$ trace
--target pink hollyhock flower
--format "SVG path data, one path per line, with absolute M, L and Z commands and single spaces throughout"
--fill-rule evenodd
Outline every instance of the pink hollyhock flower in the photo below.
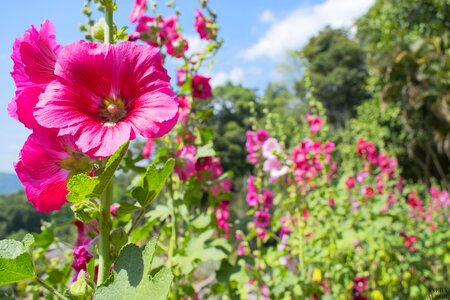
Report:
M 268 286 L 264 284 L 261 288 L 261 293 L 263 297 L 268 298 L 270 297 L 270 292 Z
M 223 168 L 222 166 L 220 157 L 200 157 L 202 158 L 198 158 L 195 164 L 195 168 L 198 173 L 198 180 L 202 181 L 209 180 L 211 181 L 214 180 L 223 174 Z
M 13 165 L 20 180 L 24 185 L 28 201 L 32 202 L 37 211 L 43 212 L 47 212 L 60 209 L 65 202 L 66 204 L 67 186 L 66 181 L 72 175 L 84 172 L 88 172 L 93 168 L 90 159 L 85 155 L 77 150 L 72 138 L 66 136 L 62 137 L 58 137 L 55 131 L 36 128 L 33 133 L 29 136 L 19 154 L 19 160 Z
M 348 190 L 352 189 L 355 185 L 355 178 L 352 176 L 350 176 L 347 180 L 345 184 L 346 184 L 346 190 Z
M 238 245 L 237 250 L 237 254 L 238 256 L 242 256 L 245 255 L 245 247 L 244 242 L 240 242 Z
M 288 167 L 282 164 L 282 163 L 279 159 L 275 158 L 271 159 L 267 159 L 264 163 L 263 166 L 263 170 L 270 173 L 270 179 L 275 180 L 282 176 L 286 175 L 288 172 Z
M 256 178 L 253 176 L 249 176 L 247 180 L 247 188 L 248 192 L 255 192 L 255 194 L 257 190 L 255 184 Z
M 177 15 L 173 15 L 166 18 L 160 20 L 160 25 L 159 36 L 163 44 L 165 44 L 169 42 L 177 40 L 180 36 L 177 30 Z
M 212 89 L 209 82 L 211 78 L 197 74 L 195 75 L 194 75 L 192 79 L 192 83 L 193 97 L 199 99 L 206 100 L 212 97 L 213 97 L 212 90 Z
M 11 117 L 20 121 L 28 128 L 32 129 L 38 126 L 33 114 L 33 110 L 37 103 L 39 96 L 50 82 L 56 78 L 54 74 L 55 64 L 62 47 L 56 42 L 54 26 L 50 21 L 46 20 L 41 24 L 39 33 L 34 26 L 25 32 L 24 36 L 15 40 L 11 57 L 14 63 L 13 69 L 11 73 L 17 88 L 15 96 L 8 105 L 8 112 Z
M 184 181 L 195 175 L 196 170 L 195 167 L 196 160 L 195 159 L 196 150 L 195 146 L 191 145 L 185 145 L 177 151 L 176 156 L 176 163 L 174 169 L 178 176 L 179 176 L 180 180 Z
M 154 18 L 150 16 L 142 16 L 139 20 L 136 28 L 136 32 L 130 36 L 129 40 L 133 41 L 134 40 L 141 39 L 150 45 L 157 47 L 158 45 L 158 40 L 159 28 L 158 21 Z
M 196 30 L 199 34 L 201 39 L 204 39 L 209 40 L 210 38 L 208 34 L 208 31 L 206 27 L 206 20 L 202 13 L 200 9 L 196 9 L 196 13 L 195 22 L 194 26 Z
M 155 144 L 154 140 L 152 139 L 147 139 L 146 144 L 144 146 L 143 151 L 142 153 L 144 158 L 150 158 L 150 157 L 152 153 L 153 148 Z
M 190 110 L 190 104 L 186 96 L 182 95 L 177 98 L 179 105 L 180 110 L 179 115 L 178 121 L 180 122 L 184 122 L 187 120 Z
M 110 208 L 110 212 L 111 216 L 116 217 L 117 217 L 116 213 L 117 209 L 121 206 L 120 205 L 116 203 L 112 203 L 114 204 L 111 204 Z
M 368 172 L 361 172 L 357 174 L 357 181 L 360 183 L 362 183 L 368 176 L 369 175 Z
M 267 159 L 277 159 L 277 154 L 282 152 L 282 148 L 281 146 L 275 138 L 268 138 L 264 143 L 262 146 L 262 155 Z
M 249 206 L 254 207 L 258 205 L 259 201 L 259 197 L 257 193 L 255 192 L 249 192 L 246 196 L 246 200 Z
M 335 202 L 333 198 L 329 198 L 328 203 L 329 207 L 334 208 L 335 204 Z
M 168 42 L 166 44 L 167 53 L 172 56 L 180 59 L 189 48 L 187 40 L 184 39 L 180 37 L 176 39 L 175 40 L 171 40 Z
M 186 69 L 177 69 L 176 72 L 177 85 L 179 86 L 183 86 L 186 81 L 186 77 L 188 72 Z
M 274 196 L 272 192 L 271 191 L 266 189 L 262 191 L 262 203 L 264 207 L 265 208 L 269 209 L 272 207 L 273 203 Z
M 269 134 L 266 129 L 259 129 L 255 132 L 254 137 L 255 141 L 260 145 L 262 145 L 268 140 L 269 136 Z
M 284 236 L 289 234 L 292 233 L 293 229 L 292 230 L 291 223 L 292 223 L 290 215 L 284 215 L 281 219 L 282 226 L 281 227 L 280 232 L 279 234 L 282 239 Z
M 251 164 L 256 165 L 259 161 L 259 157 L 257 153 L 251 153 L 247 155 L 246 158 Z
M 372 187 L 368 186 L 363 186 L 361 190 L 361 194 L 362 194 L 367 197 L 370 198 L 374 197 L 375 193 L 375 191 Z
M 146 45 L 138 45 L 127 41 L 117 45 L 97 44 L 80 41 L 67 45 L 60 54 L 55 67 L 56 79 L 49 84 L 37 103 L 34 114 L 39 124 L 45 127 L 58 128 L 58 135 L 71 135 L 81 151 L 93 157 L 109 157 L 125 142 L 135 139 L 138 134 L 148 138 L 161 137 L 172 129 L 178 118 L 178 103 L 175 95 L 170 88 L 170 78 L 162 65 L 161 56 L 157 48 Z
M 246 146 L 247 152 L 251 153 L 250 154 L 258 151 L 259 147 L 256 143 L 255 139 L 255 135 L 253 131 L 247 130 L 246 133 Z
M 93 257 L 93 256 L 88 249 L 91 243 L 91 239 L 86 239 L 81 245 L 77 245 L 74 249 L 73 252 L 73 256 L 74 260 L 72 264 L 72 267 L 76 272 L 77 275 L 81 270 L 85 270 L 86 272 L 87 264 Z
M 265 229 L 261 228 L 257 228 L 256 233 L 257 238 L 262 239 L 260 240 L 264 240 L 267 235 L 267 231 Z
M 230 215 L 229 210 L 229 201 L 222 201 L 216 211 L 216 218 L 219 229 L 220 228 L 225 231 L 227 235 L 229 231 L 229 227 L 228 220 Z
M 135 22 L 143 15 L 146 10 L 146 1 L 148 0 L 135 0 L 134 6 L 133 6 L 131 14 L 129 18 L 130 22 L 133 23 Z
M 254 222 L 256 227 L 261 228 L 266 228 L 269 226 L 270 222 L 270 218 L 271 218 L 270 214 L 266 211 L 256 211 L 254 215 Z
M 323 121 L 321 117 L 319 116 L 312 116 L 308 114 L 306 114 L 306 120 L 310 128 L 310 133 L 313 134 L 316 132 L 320 131 L 321 128 L 323 124 Z
M 367 277 L 355 277 L 353 281 L 353 287 L 354 291 L 361 292 L 365 291 L 367 289 L 368 285 L 368 281 Z
M 221 193 L 225 193 L 230 192 L 232 185 L 231 181 L 228 179 L 224 179 L 220 181 L 215 185 L 211 188 L 211 192 L 214 197 L 216 197 Z

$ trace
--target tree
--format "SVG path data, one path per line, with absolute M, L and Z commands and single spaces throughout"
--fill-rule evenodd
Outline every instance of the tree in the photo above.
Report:
M 345 30 L 341 29 L 332 29 L 326 26 L 318 35 L 311 38 L 306 46 L 300 51 L 291 53 L 293 57 L 303 61 L 308 73 L 308 77 L 304 76 L 296 83 L 295 87 L 298 95 L 303 97 L 311 90 L 313 94 L 313 97 L 322 102 L 326 109 L 328 118 L 330 124 L 341 128 L 347 119 L 355 114 L 355 107 L 359 104 L 368 99 L 369 95 L 365 89 L 365 84 L 368 74 L 366 67 L 366 59 L 365 54 L 356 41 L 350 38 Z

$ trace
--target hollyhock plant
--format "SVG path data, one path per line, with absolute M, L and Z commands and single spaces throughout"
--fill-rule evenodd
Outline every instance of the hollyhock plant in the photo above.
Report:
M 260 128 L 262 129 L 259 129 L 255 132 L 254 137 L 255 140 L 259 145 L 263 145 L 269 138 L 269 134 L 266 129 Z
M 185 145 L 177 151 L 176 155 L 177 161 L 174 168 L 175 171 L 181 180 L 184 181 L 194 176 L 196 171 L 195 166 L 196 161 L 195 158 L 196 150 L 195 146 L 191 145 Z
M 269 159 L 276 159 L 278 153 L 282 152 L 282 147 L 275 138 L 268 138 L 264 143 L 262 146 L 262 154 L 264 158 Z
M 205 17 L 200 9 L 197 9 L 196 12 L 195 22 L 194 26 L 196 30 L 200 36 L 201 39 L 210 40 L 215 38 L 216 34 L 215 25 L 209 18 L 205 18 Z
M 177 98 L 179 105 L 180 110 L 179 111 L 179 116 L 178 121 L 181 122 L 186 122 L 186 121 L 188 118 L 190 111 L 190 104 L 186 96 L 182 95 Z
M 20 180 L 24 185 L 27 198 L 35 207 L 37 211 L 43 212 L 47 212 L 60 209 L 66 201 L 67 189 L 67 181 L 70 176 L 80 173 L 89 172 L 92 168 L 91 160 L 77 149 L 72 138 L 69 136 L 57 137 L 56 131 L 37 128 L 28 138 L 20 152 L 18 161 L 13 165 Z
M 207 100 L 211 98 L 213 96 L 212 91 L 212 89 L 209 82 L 211 78 L 210 77 L 206 77 L 198 74 L 195 74 L 192 79 L 192 85 L 193 97 L 199 99 L 203 100 Z
M 37 103 L 34 114 L 39 124 L 45 127 L 56 128 L 59 135 L 71 135 L 82 152 L 86 153 L 93 157 L 109 157 L 125 142 L 135 139 L 138 134 L 148 138 L 161 137 L 171 130 L 178 118 L 178 102 L 174 93 L 170 88 L 170 79 L 162 64 L 159 49 L 146 45 L 137 45 L 131 42 L 124 42 L 117 45 L 97 44 L 80 41 L 66 46 L 59 56 L 55 68 L 56 79 L 49 84 Z
M 142 16 L 139 20 L 136 28 L 136 32 L 130 35 L 129 41 L 134 41 L 138 39 L 142 39 L 144 41 L 149 45 L 157 47 L 158 45 L 158 37 L 159 29 L 158 20 L 150 16 Z
M 256 211 L 254 215 L 254 222 L 256 227 L 261 228 L 266 228 L 269 226 L 270 222 L 270 218 L 271 218 L 270 214 L 266 211 Z
M 257 193 L 255 192 L 249 192 L 246 196 L 246 202 L 247 202 L 249 206 L 254 207 L 258 205 L 259 201 L 259 197 Z
M 14 63 L 11 74 L 17 87 L 15 96 L 8 105 L 8 112 L 10 116 L 20 121 L 28 128 L 32 129 L 38 126 L 33 114 L 33 110 L 38 100 L 39 96 L 50 82 L 56 78 L 54 71 L 57 58 L 63 47 L 56 42 L 54 26 L 50 21 L 46 20 L 41 25 L 39 32 L 34 26 L 25 32 L 23 37 L 15 40 L 11 57 Z
M 306 114 L 306 120 L 310 128 L 310 133 L 313 134 L 317 132 L 321 129 L 323 125 L 323 121 L 321 117 L 319 116 L 312 116 L 308 114 Z
M 368 286 L 368 281 L 367 277 L 364 277 L 358 276 L 354 278 L 353 283 L 353 287 L 354 291 L 358 292 L 362 292 L 366 290 Z
M 183 86 L 186 81 L 186 77 L 188 72 L 188 70 L 184 69 L 177 69 L 176 72 L 177 85 L 179 86 Z

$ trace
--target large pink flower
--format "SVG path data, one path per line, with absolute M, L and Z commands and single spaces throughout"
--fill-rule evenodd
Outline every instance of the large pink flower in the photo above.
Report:
M 39 32 L 34 26 L 25 32 L 23 37 L 15 40 L 11 57 L 14 63 L 13 69 L 11 73 L 17 88 L 15 96 L 8 105 L 8 112 L 10 116 L 20 121 L 27 127 L 31 129 L 37 126 L 36 120 L 33 115 L 33 110 L 38 100 L 39 95 L 43 92 L 48 83 L 55 79 L 54 69 L 57 57 L 62 48 L 56 41 L 53 24 L 46 19 L 41 25 Z
M 145 13 L 146 7 L 146 1 L 148 0 L 135 0 L 134 6 L 133 6 L 131 14 L 129 18 L 130 22 L 134 23 L 135 22 Z
M 68 45 L 60 52 L 55 68 L 56 79 L 49 84 L 37 103 L 34 114 L 39 124 L 45 127 L 58 129 L 60 135 L 72 135 L 80 150 L 94 157 L 107 157 L 113 154 L 120 145 L 141 135 L 147 138 L 161 137 L 171 130 L 176 123 L 178 116 L 178 103 L 175 95 L 170 88 L 170 78 L 162 65 L 162 60 L 158 49 L 148 45 L 137 45 L 129 41 L 116 45 L 97 44 L 79 41 Z
M 19 154 L 19 159 L 14 165 L 16 171 L 20 180 L 24 184 L 27 197 L 32 203 L 38 211 L 45 212 L 51 211 L 59 209 L 66 201 L 67 190 L 66 181 L 71 174 L 76 174 L 90 171 L 92 166 L 89 157 L 76 150 L 72 137 L 58 137 L 55 130 L 49 130 L 40 128 L 36 128 L 28 138 Z

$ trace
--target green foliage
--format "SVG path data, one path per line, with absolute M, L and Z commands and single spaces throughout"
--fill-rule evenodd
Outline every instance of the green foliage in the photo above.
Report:
M 148 243 L 144 250 L 139 249 L 135 244 L 128 244 L 123 247 L 114 265 L 113 273 L 106 283 L 98 287 L 94 294 L 93 299 L 121 299 L 125 300 L 140 299 L 166 299 L 172 282 L 173 276 L 169 269 L 163 268 L 156 272 L 156 274 L 151 275 L 155 270 L 152 269 L 152 264 L 156 248 L 157 238 L 152 238 Z
M 24 280 L 29 280 L 35 278 L 34 267 L 31 251 L 34 246 L 34 237 L 28 233 L 21 242 L 9 239 L 0 241 L 0 285 L 5 285 Z
M 347 119 L 354 115 L 356 106 L 370 97 L 365 89 L 365 84 L 368 74 L 366 66 L 365 54 L 356 41 L 348 37 L 348 33 L 341 29 L 332 29 L 328 27 L 321 31 L 318 35 L 311 38 L 308 43 L 301 51 L 290 53 L 293 57 L 304 62 L 307 76 L 303 76 L 301 80 L 297 82 L 295 87 L 298 95 L 304 99 L 310 91 L 313 97 L 320 101 L 326 107 L 329 123 L 340 128 Z
M 68 183 L 69 194 L 67 196 L 67 200 L 75 203 L 84 201 L 93 198 L 100 198 L 102 194 L 112 179 L 121 161 L 128 149 L 129 142 L 127 142 L 118 149 L 107 161 L 100 176 L 91 177 L 84 173 L 73 176 Z

